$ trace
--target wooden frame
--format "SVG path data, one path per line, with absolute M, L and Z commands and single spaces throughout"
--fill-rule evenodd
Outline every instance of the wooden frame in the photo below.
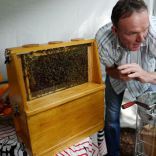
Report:
M 53 44 L 48 44 L 38 45 L 34 47 L 24 46 L 25 47 L 7 48 L 5 53 L 10 57 L 10 61 L 7 65 L 7 70 L 9 86 L 9 93 L 12 110 L 15 108 L 15 102 L 18 106 L 20 116 L 16 118 L 15 116 L 13 117 L 16 130 L 19 139 L 25 143 L 28 153 L 33 156 L 40 155 L 52 156 L 66 149 L 98 131 L 104 127 L 104 91 L 105 85 L 103 84 L 100 65 L 97 44 L 94 39 L 89 40 L 79 40 L 81 41 L 74 40 L 70 42 L 57 43 Z M 23 77 L 20 54 L 31 51 L 35 51 L 45 49 L 61 47 L 69 46 L 74 45 L 84 44 L 87 43 L 91 43 L 91 47 L 88 48 L 88 64 L 89 62 L 88 71 L 88 82 L 81 85 L 77 86 L 58 92 L 41 97 L 33 100 L 27 101 L 26 94 L 25 83 Z

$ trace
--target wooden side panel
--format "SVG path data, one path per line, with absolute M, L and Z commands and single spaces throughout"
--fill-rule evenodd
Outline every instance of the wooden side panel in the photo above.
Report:
M 92 74 L 92 70 L 93 66 L 92 68 L 93 57 L 93 53 L 92 48 L 90 45 L 88 48 L 88 82 L 92 82 L 92 76 L 93 78 Z
M 88 136 L 93 134 L 104 127 L 104 90 L 99 90 L 101 91 L 98 91 L 83 97 L 63 104 L 53 108 L 28 117 L 28 123 L 29 129 L 32 145 L 33 154 L 36 155 L 51 151 L 50 153 L 54 153 L 56 154 L 76 143 L 80 141 L 82 139 L 88 137 Z
M 102 77 L 101 69 L 100 64 L 99 56 L 97 42 L 93 42 L 92 44 L 93 52 L 93 64 L 92 62 L 93 66 L 93 72 L 92 70 L 93 74 L 92 72 L 93 76 L 93 82 L 100 84 L 103 84 Z
M 27 75 L 26 77 L 25 84 L 26 90 L 25 94 L 26 94 L 27 99 L 31 100 L 31 95 L 29 87 L 29 81 Z M 29 74 L 27 73 L 27 69 L 25 69 L 25 75 Z M 25 56 L 23 56 L 23 60 L 25 63 Z M 22 67 L 22 64 L 21 65 Z M 26 68 L 27 68 L 27 67 L 26 66 Z
M 53 156 L 69 148 L 75 144 L 85 139 L 89 136 L 93 135 L 94 134 L 100 130 L 104 127 L 104 122 L 100 122 L 99 124 L 95 125 L 89 129 L 88 129 L 82 133 L 79 133 L 76 137 L 70 138 L 70 139 L 63 142 L 59 144 L 59 145 L 49 149 L 48 150 L 43 152 L 44 153 L 39 154 L 39 156 Z
M 96 92 L 100 90 L 104 90 L 105 86 L 104 84 L 99 84 L 91 82 L 87 83 L 84 83 L 84 84 L 69 88 L 62 91 L 58 92 L 45 96 L 27 102 L 28 107 L 28 111 L 26 111 L 27 115 L 27 116 L 31 116 L 53 108 L 63 104 L 77 99 L 82 98 L 82 97 L 92 93 Z
M 27 143 L 28 141 L 30 144 L 29 137 L 29 133 L 27 123 L 27 119 L 26 115 L 25 110 L 27 110 L 26 98 L 25 91 L 25 90 L 22 71 L 21 62 L 20 58 L 18 58 L 16 54 L 14 54 L 10 56 L 11 60 L 10 63 L 7 63 L 7 72 L 8 76 L 9 90 L 9 95 L 12 109 L 14 108 L 14 104 L 15 102 L 18 106 L 19 111 L 20 115 L 19 117 L 15 118 L 13 114 L 13 116 L 16 130 L 16 132 L 21 131 L 22 135 L 27 137 L 24 138 L 28 139 Z M 28 145 L 29 147 L 31 146 L 29 145 Z M 21 139 L 24 141 L 22 138 Z

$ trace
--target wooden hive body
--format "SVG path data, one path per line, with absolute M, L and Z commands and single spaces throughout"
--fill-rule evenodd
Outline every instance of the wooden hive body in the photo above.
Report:
M 26 147 L 29 154 L 34 156 L 38 155 L 42 155 L 51 156 L 57 154 L 82 140 L 91 135 L 95 133 L 104 127 L 104 90 L 105 86 L 102 81 L 102 78 L 97 45 L 93 38 L 89 40 L 85 40 L 66 42 L 62 43 L 50 44 L 45 44 L 33 47 L 28 47 L 6 48 L 6 56 L 10 58 L 10 62 L 6 63 L 7 69 L 8 78 L 9 86 L 9 93 L 12 110 L 17 106 L 14 104 L 17 104 L 19 112 L 19 116 L 13 116 L 15 126 L 17 134 L 19 140 L 23 141 Z M 25 53 L 39 50 L 70 46 L 75 45 L 82 45 L 90 42 L 90 46 L 88 48 L 88 82 L 63 90 L 37 98 L 28 100 L 29 86 L 26 81 L 23 77 L 23 69 L 21 61 L 21 54 Z

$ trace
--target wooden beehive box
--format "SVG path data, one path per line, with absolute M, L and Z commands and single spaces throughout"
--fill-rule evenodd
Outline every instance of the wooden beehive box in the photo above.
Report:
M 104 127 L 104 90 L 105 86 L 102 81 L 102 78 L 97 44 L 93 38 L 89 40 L 73 40 L 69 42 L 50 42 L 47 44 L 37 45 L 25 45 L 21 47 L 9 48 L 5 49 L 7 72 L 8 76 L 10 101 L 12 109 L 16 115 L 13 117 L 16 130 L 19 140 L 23 141 L 29 154 L 34 156 L 38 155 L 51 156 L 57 154 L 100 130 Z

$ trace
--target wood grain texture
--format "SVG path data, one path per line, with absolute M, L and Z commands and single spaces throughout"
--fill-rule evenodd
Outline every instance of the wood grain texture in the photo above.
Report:
M 57 44 L 51 44 L 45 43 L 47 44 L 41 44 L 37 47 L 33 47 L 27 48 L 19 47 L 7 48 L 5 49 L 9 51 L 8 55 L 9 54 L 15 54 L 13 53 L 19 54 L 27 52 L 35 51 L 40 50 L 42 50 L 54 48 L 63 47 L 75 45 L 90 43 L 94 42 L 94 39 L 90 39 L 88 40 L 72 41 L 73 42 L 69 41 L 71 42 L 65 42 Z
M 93 78 L 93 82 L 100 84 L 103 84 L 102 75 L 101 70 L 99 57 L 98 48 L 97 42 L 93 42 L 92 44 L 93 56 L 93 63 L 92 61 L 93 67 L 93 72 L 92 70 Z
M 94 126 L 100 124 L 99 123 L 104 121 L 103 116 L 104 118 L 104 97 L 103 99 L 104 91 L 102 90 L 90 94 L 74 100 L 55 107 L 46 111 L 43 111 L 37 114 L 28 117 L 28 123 L 31 141 L 32 145 L 32 149 L 34 153 L 38 154 L 47 149 L 64 144 L 64 142 L 67 142 L 73 138 L 77 138 L 79 133 L 80 134 L 92 127 L 96 128 L 96 126 Z M 78 142 L 77 140 L 74 144 Z
M 8 65 L 7 63 L 8 84 L 9 82 L 9 96 L 12 110 L 14 113 L 14 104 L 15 102 L 18 106 L 19 112 L 20 112 L 20 116 L 16 118 L 13 116 L 16 131 L 22 131 L 23 135 L 25 135 L 30 145 L 29 134 L 29 133 L 27 125 L 27 119 L 25 111 L 26 110 L 28 109 L 26 102 L 26 96 L 24 84 L 23 75 L 21 69 L 22 69 L 21 66 L 20 62 L 21 62 L 20 58 L 18 58 L 16 54 L 14 54 L 10 56 L 11 58 L 11 60 L 9 64 Z
M 104 127 L 104 121 L 102 122 L 98 123 L 100 124 L 94 125 L 95 126 L 88 128 L 90 129 L 87 129 L 81 133 L 78 134 L 73 137 L 68 139 L 69 140 L 66 140 L 55 146 L 48 149 L 42 153 L 39 154 L 39 156 L 53 156 L 65 150 L 66 149 L 67 149 L 74 145 L 74 144 L 79 142 L 85 139 L 89 136 L 90 136 L 100 130 Z
M 23 48 L 27 48 L 38 47 L 40 45 L 38 44 L 27 44 L 22 46 Z
M 49 41 L 48 44 L 54 44 L 63 43 L 63 41 Z
M 104 84 L 101 85 L 96 83 L 90 82 L 89 83 L 85 83 L 81 85 L 76 86 L 62 91 L 61 92 L 57 92 L 49 95 L 38 98 L 34 100 L 30 101 L 27 102 L 28 108 L 27 112 L 26 110 L 27 116 L 30 116 L 41 112 L 46 110 L 51 109 L 58 106 L 70 101 L 77 99 L 92 93 L 96 92 L 100 90 L 104 90 L 105 86 Z

